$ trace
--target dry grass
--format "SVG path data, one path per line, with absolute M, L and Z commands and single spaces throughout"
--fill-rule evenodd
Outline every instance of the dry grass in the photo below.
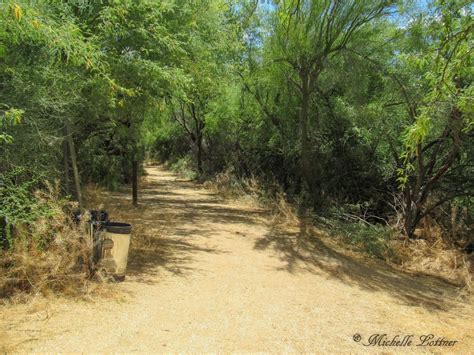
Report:
M 278 192 L 275 197 L 271 204 L 272 215 L 272 219 L 271 223 L 275 226 L 281 228 L 288 228 L 300 226 L 301 224 L 300 218 L 298 217 L 297 212 L 294 206 L 288 202 L 283 192 Z
M 114 296 L 113 286 L 105 286 L 104 281 L 110 280 L 107 276 L 95 272 L 91 260 L 91 248 L 90 241 L 87 235 L 84 221 L 79 226 L 72 221 L 69 212 L 77 208 L 77 204 L 65 201 L 60 198 L 58 185 L 36 193 L 41 204 L 47 205 L 51 212 L 46 216 L 26 225 L 15 225 L 14 245 L 8 250 L 0 250 L 0 299 L 3 299 L 2 303 L 18 303 L 31 302 L 37 295 L 48 296 L 57 295 L 88 299 L 96 295 Z M 107 210 L 114 220 L 133 221 L 141 213 L 133 209 L 126 209 L 118 203 L 111 202 L 111 192 L 97 185 L 89 185 L 84 190 L 84 195 L 87 207 L 91 209 L 101 209 L 107 204 Z M 133 246 L 138 247 L 144 247 L 147 243 L 147 238 L 143 228 L 138 223 L 134 228 Z M 146 182 L 143 176 L 142 183 Z
M 234 199 L 242 199 L 240 198 L 258 200 L 261 198 L 263 189 L 257 179 L 253 177 L 248 179 L 237 179 L 230 170 L 217 174 L 213 180 L 209 180 L 204 183 L 204 186 L 209 189 L 217 192 L 225 198 Z
M 421 239 L 416 240 L 392 241 L 393 247 L 402 258 L 401 267 L 404 269 L 415 272 L 440 277 L 457 285 L 462 286 L 468 291 L 472 291 L 472 285 L 473 263 L 472 256 L 467 255 L 459 250 L 450 248 L 440 239 L 434 242 Z
M 70 218 L 67 211 L 75 207 L 59 198 L 59 186 L 50 186 L 48 190 L 35 193 L 39 203 L 48 207 L 49 212 L 33 222 L 15 225 L 13 244 L 8 250 L 0 251 L 0 298 L 19 301 L 27 300 L 33 295 L 47 295 L 59 293 L 65 295 L 83 295 L 89 293 L 91 289 L 90 285 L 91 271 L 89 246 L 81 231 L 81 226 L 77 226 Z
M 249 207 L 259 208 L 263 208 L 271 212 L 272 216 L 271 220 L 271 224 L 277 227 L 294 227 L 299 225 L 300 223 L 296 210 L 293 205 L 287 201 L 285 193 L 276 184 L 268 189 L 263 189 L 263 184 L 254 177 L 246 179 L 239 179 L 234 176 L 230 170 L 216 175 L 215 179 L 204 182 L 204 187 L 218 193 L 225 198 L 233 201 L 241 205 L 245 205 Z

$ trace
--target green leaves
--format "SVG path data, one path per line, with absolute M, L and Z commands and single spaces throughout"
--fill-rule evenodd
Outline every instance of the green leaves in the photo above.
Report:
M 21 122 L 22 116 L 24 113 L 24 111 L 20 109 L 11 108 L 5 112 L 4 117 L 4 118 L 8 125 L 9 124 L 14 125 L 14 124 L 18 124 Z
M 423 13 L 405 13 L 410 18 L 403 26 L 386 15 L 393 10 L 393 0 L 324 0 L 282 0 L 268 13 L 260 13 L 254 2 L 154 0 L 72 1 L 15 1 L 0 2 L 0 68 L 1 170 L 11 170 L 15 166 L 33 166 L 34 170 L 50 172 L 50 178 L 64 177 L 63 154 L 64 120 L 70 121 L 76 141 L 81 173 L 92 181 L 109 181 L 113 188 L 126 181 L 131 157 L 142 156 L 142 147 L 155 149 L 168 158 L 193 154 L 211 173 L 230 165 L 243 174 L 260 173 L 268 179 L 276 179 L 296 194 L 303 191 L 310 181 L 314 200 L 365 200 L 388 190 L 396 178 L 403 188 L 419 185 L 420 192 L 444 166 L 469 159 L 464 150 L 474 125 L 472 42 L 473 30 L 472 9 L 467 0 L 434 1 Z M 449 146 L 457 146 L 463 153 L 450 152 Z M 438 175 L 451 173 L 448 168 Z
M 415 123 L 407 128 L 405 133 L 403 135 L 403 139 L 404 143 L 409 155 L 414 154 L 418 144 L 422 144 L 427 137 L 430 132 L 431 128 L 431 118 L 425 109 L 424 112 L 418 115 Z
M 12 3 L 11 6 L 12 13 L 15 20 L 19 21 L 22 19 L 23 15 L 23 11 L 21 7 L 17 4 L 16 3 Z
M 420 97 L 417 101 L 409 104 L 416 107 L 416 114 L 412 117 L 415 121 L 409 124 L 402 135 L 402 140 L 404 147 L 402 157 L 406 165 L 406 173 L 414 170 L 411 160 L 416 155 L 416 147 L 431 139 L 447 126 L 451 125 L 449 112 L 455 109 L 459 109 L 464 117 L 464 125 L 461 131 L 468 132 L 472 126 L 473 109 L 472 104 L 474 96 L 472 88 L 473 68 L 471 55 L 474 24 L 472 18 L 472 11 L 467 2 L 444 1 L 435 3 L 432 15 L 425 15 L 422 20 L 417 19 L 406 29 L 413 37 L 414 33 L 425 38 L 424 44 L 418 48 L 412 43 L 411 52 L 401 53 L 398 57 L 403 65 L 403 69 L 412 73 L 416 84 L 413 88 L 413 93 Z
M 0 113 L 0 127 L 3 129 L 0 132 L 0 144 L 3 140 L 4 143 L 13 143 L 13 137 L 9 134 L 4 131 L 4 127 L 12 126 L 20 123 L 21 122 L 24 111 L 20 109 L 11 108 L 3 112 L 3 114 Z

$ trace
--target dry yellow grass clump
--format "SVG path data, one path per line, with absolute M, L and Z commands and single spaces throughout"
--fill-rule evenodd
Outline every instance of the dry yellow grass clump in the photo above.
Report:
M 71 220 L 70 211 L 77 206 L 66 202 L 59 197 L 59 186 L 49 186 L 46 191 L 38 191 L 36 195 L 39 205 L 46 206 L 48 211 L 32 222 L 15 224 L 10 248 L 0 251 L 0 298 L 10 298 L 14 296 L 18 299 L 25 298 L 32 294 L 41 294 L 46 295 L 51 293 L 72 294 L 81 294 L 89 292 L 89 281 L 91 276 L 90 249 L 87 240 L 81 232 L 83 226 L 78 226 Z
M 450 248 L 441 241 L 434 242 L 421 239 L 416 240 L 404 241 L 396 241 L 393 246 L 402 257 L 401 267 L 406 270 L 440 277 L 457 285 L 465 287 L 467 291 L 472 291 L 472 278 L 473 268 L 472 257 L 456 249 Z

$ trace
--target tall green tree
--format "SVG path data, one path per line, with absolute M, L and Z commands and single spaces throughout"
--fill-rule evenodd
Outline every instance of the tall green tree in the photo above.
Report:
M 400 161 L 399 180 L 404 190 L 405 201 L 404 220 L 404 229 L 407 236 L 412 236 L 420 221 L 438 207 L 458 197 L 472 196 L 474 188 L 472 181 L 468 176 L 473 173 L 474 162 L 472 158 L 474 113 L 473 98 L 473 59 L 472 50 L 474 23 L 472 16 L 472 8 L 469 1 L 438 1 L 432 4 L 430 12 L 413 20 L 407 31 L 411 46 L 399 56 L 402 70 L 414 73 L 410 81 L 416 80 L 416 90 L 406 90 L 403 98 L 408 112 L 408 123 L 402 134 L 403 150 Z
M 126 177 L 125 181 L 132 181 L 133 204 L 137 206 L 138 176 L 139 165 L 143 157 L 140 139 L 140 128 L 147 111 L 153 109 L 184 77 L 180 68 L 180 59 L 185 53 L 182 44 L 185 35 L 182 28 L 178 26 L 184 10 L 180 1 L 168 1 L 157 4 L 153 1 L 134 1 L 124 0 L 104 4 L 98 10 L 91 1 L 92 12 L 88 12 L 87 30 L 93 34 L 93 40 L 101 49 L 107 69 L 107 77 L 112 98 L 112 107 L 106 108 L 105 112 L 99 113 L 98 119 L 104 119 L 109 123 L 108 128 L 110 132 L 109 141 L 113 138 L 119 145 L 115 144 L 115 148 L 122 159 Z
M 179 89 L 170 93 L 169 100 L 171 107 L 173 119 L 180 125 L 189 138 L 196 160 L 199 174 L 203 174 L 204 147 L 210 145 L 206 129 L 208 116 L 215 101 L 219 100 L 235 75 L 234 53 L 237 47 L 236 38 L 232 30 L 232 24 L 228 21 L 231 9 L 225 1 L 208 1 L 204 0 L 195 3 L 189 8 L 188 25 L 193 29 L 186 41 L 185 46 L 187 54 L 182 61 L 183 70 L 187 79 Z

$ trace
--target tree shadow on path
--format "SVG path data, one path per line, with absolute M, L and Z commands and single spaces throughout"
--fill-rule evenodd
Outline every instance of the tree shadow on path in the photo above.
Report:
M 278 269 L 291 273 L 308 272 L 332 278 L 370 292 L 385 292 L 403 304 L 410 306 L 420 306 L 429 310 L 448 311 L 455 307 L 460 305 L 460 288 L 434 277 L 423 275 L 410 274 L 394 269 L 387 265 L 377 261 L 358 260 L 351 256 L 344 254 L 315 233 L 305 233 L 301 231 L 289 232 L 273 228 L 264 236 L 256 241 L 254 248 L 258 250 L 272 250 L 279 259 L 283 262 L 284 266 Z
M 123 192 L 109 195 L 107 201 L 107 209 L 111 210 L 116 217 L 133 225 L 132 239 L 127 270 L 127 274 L 135 281 L 149 283 L 155 283 L 159 281 L 159 276 L 165 273 L 170 273 L 174 276 L 186 277 L 196 272 L 203 272 L 196 263 L 202 254 L 223 254 L 228 252 L 216 246 L 211 239 L 219 232 L 213 224 L 253 224 L 255 219 L 261 215 L 261 211 L 251 211 L 229 207 L 222 197 L 208 190 L 202 189 L 191 181 L 178 181 L 170 178 L 166 174 L 164 180 L 160 170 L 159 174 L 148 174 L 146 183 L 140 188 L 139 208 L 124 208 L 129 202 Z

